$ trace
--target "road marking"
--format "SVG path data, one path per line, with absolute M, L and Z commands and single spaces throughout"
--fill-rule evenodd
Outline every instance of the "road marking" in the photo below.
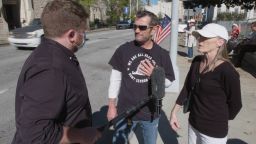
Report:
M 5 90 L 0 90 L 0 94 L 2 94 L 8 91 L 8 89 L 3 89 Z

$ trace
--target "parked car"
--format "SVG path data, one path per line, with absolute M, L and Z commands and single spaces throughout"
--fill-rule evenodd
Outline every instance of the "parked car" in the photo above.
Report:
M 8 38 L 9 43 L 14 46 L 18 48 L 18 49 L 25 48 L 34 48 L 38 46 L 40 44 L 41 40 L 41 39 L 44 34 L 40 20 L 41 19 L 34 19 L 29 25 L 21 28 L 17 28 L 11 31 Z
M 126 21 L 121 21 L 116 24 L 116 29 L 127 29 L 132 28 L 133 24 Z

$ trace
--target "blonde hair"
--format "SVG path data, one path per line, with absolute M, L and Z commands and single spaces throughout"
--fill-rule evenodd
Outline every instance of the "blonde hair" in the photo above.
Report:
M 219 47 L 219 48 L 216 55 L 211 63 L 207 66 L 208 70 L 206 71 L 213 71 L 216 67 L 217 61 L 221 60 L 227 62 L 231 63 L 229 59 L 226 45 L 227 41 L 222 38 L 219 38 L 224 40 L 224 41 L 223 45 Z

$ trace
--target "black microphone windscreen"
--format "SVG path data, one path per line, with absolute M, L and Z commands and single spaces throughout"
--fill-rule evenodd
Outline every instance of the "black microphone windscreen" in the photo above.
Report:
M 163 98 L 165 94 L 165 72 L 163 68 L 161 67 L 155 67 L 153 70 L 151 77 L 151 86 L 152 94 L 153 98 L 158 98 L 156 99 Z

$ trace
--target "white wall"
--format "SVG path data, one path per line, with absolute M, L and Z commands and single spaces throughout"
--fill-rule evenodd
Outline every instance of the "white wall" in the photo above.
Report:
M 7 38 L 9 34 L 8 24 L 7 23 L 3 17 L 3 14 L 1 10 L 0 12 L 0 16 L 1 14 L 0 19 L 0 44 L 7 43 Z M 0 0 L 0 9 L 2 9 L 3 3 L 2 5 L 2 0 Z
M 21 4 L 20 13 L 20 19 L 22 26 L 23 28 L 23 26 L 27 26 L 30 22 L 31 21 L 33 20 L 34 16 L 33 12 L 34 14 L 34 12 L 32 8 L 31 0 L 21 0 L 20 6 Z M 25 23 L 22 22 L 25 21 Z
M 158 4 L 157 5 L 145 6 L 145 9 L 152 12 L 158 16 L 160 12 L 162 15 L 163 17 L 165 13 L 166 14 L 170 17 L 171 17 L 171 13 L 172 9 L 171 10 L 172 4 L 171 2 L 164 2 L 158 1 Z M 180 2 L 179 5 L 179 18 L 182 19 L 183 19 L 184 11 L 182 1 L 178 1 Z

